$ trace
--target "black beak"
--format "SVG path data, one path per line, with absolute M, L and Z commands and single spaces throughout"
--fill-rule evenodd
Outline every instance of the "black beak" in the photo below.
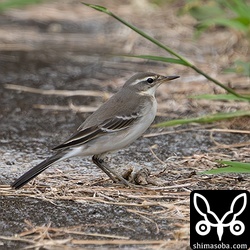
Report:
M 169 81 L 172 80 L 179 78 L 181 76 L 166 76 L 165 79 Z

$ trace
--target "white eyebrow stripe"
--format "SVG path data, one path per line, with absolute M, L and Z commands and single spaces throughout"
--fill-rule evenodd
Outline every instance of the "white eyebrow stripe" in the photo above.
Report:
M 155 80 L 155 77 L 153 76 L 148 76 L 140 79 L 138 79 L 132 83 L 131 84 L 132 86 L 135 85 L 140 82 L 145 81 L 149 78 L 151 78 Z

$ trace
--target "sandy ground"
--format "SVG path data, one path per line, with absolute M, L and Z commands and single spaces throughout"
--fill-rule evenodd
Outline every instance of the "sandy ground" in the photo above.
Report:
M 9 184 L 22 173 L 51 154 L 50 149 L 68 137 L 89 114 L 121 86 L 135 72 L 151 71 L 168 75 L 180 75 L 181 78 L 166 86 L 161 86 L 157 94 L 159 106 L 155 123 L 178 118 L 193 117 L 220 111 L 249 110 L 249 104 L 245 102 L 231 102 L 196 100 L 187 98 L 191 95 L 203 93 L 219 93 L 223 91 L 190 69 L 177 65 L 152 62 L 118 56 L 124 54 L 150 54 L 164 56 L 164 51 L 156 47 L 110 17 L 83 6 L 77 1 L 53 1 L 19 10 L 10 10 L 0 16 L 0 121 L 0 164 L 0 249 L 19 249 L 26 246 L 43 249 L 187 249 L 189 244 L 189 194 L 194 189 L 250 189 L 249 175 L 234 174 L 220 175 L 199 175 L 198 173 L 218 166 L 217 160 L 223 159 L 250 162 L 249 117 L 217 123 L 201 125 L 196 124 L 167 128 L 150 128 L 145 135 L 129 147 L 110 156 L 109 160 L 110 166 L 118 171 L 129 168 L 148 167 L 151 171 L 151 176 L 158 184 L 129 188 L 113 183 L 98 169 L 91 162 L 91 158 L 73 159 L 53 166 L 19 191 L 10 190 Z M 188 16 L 177 17 L 176 13 L 183 4 L 179 2 L 158 7 L 143 1 L 128 1 L 118 5 L 109 1 L 91 1 L 92 3 L 104 5 L 113 11 L 155 37 L 193 62 L 203 70 L 223 82 L 229 82 L 239 92 L 249 92 L 249 78 L 232 74 L 222 74 L 222 70 L 239 57 L 247 57 L 247 44 L 238 34 L 222 29 L 203 34 L 199 40 L 193 41 L 193 26 L 196 22 Z

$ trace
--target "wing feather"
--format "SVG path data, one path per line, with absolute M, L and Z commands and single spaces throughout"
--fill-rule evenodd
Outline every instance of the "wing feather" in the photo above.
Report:
M 105 120 L 105 121 L 98 125 L 81 129 L 74 134 L 67 140 L 63 143 L 54 148 L 55 150 L 58 149 L 62 149 L 72 147 L 76 147 L 86 143 L 96 138 L 108 133 L 113 133 L 129 128 L 140 116 L 137 114 L 133 114 L 130 116 L 116 116 L 110 119 Z

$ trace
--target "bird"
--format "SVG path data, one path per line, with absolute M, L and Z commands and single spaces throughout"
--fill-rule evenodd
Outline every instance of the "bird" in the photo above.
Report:
M 119 181 L 126 186 L 130 186 L 130 183 L 115 171 L 109 167 L 105 160 L 107 154 L 126 147 L 132 143 L 144 133 L 155 119 L 157 108 L 157 102 L 155 96 L 156 89 L 162 84 L 180 77 L 181 76 L 165 76 L 149 72 L 145 72 L 136 74 L 126 81 L 119 91 L 112 96 L 95 111 L 91 114 L 67 140 L 53 148 L 54 154 L 32 168 L 22 175 L 11 184 L 11 188 L 19 189 L 53 164 L 57 163 L 66 159 L 79 156 L 83 157 L 88 156 L 92 156 L 92 161 L 115 182 Z

